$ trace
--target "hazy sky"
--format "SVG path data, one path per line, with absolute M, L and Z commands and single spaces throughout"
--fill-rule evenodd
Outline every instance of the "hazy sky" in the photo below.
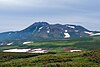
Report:
M 0 32 L 19 30 L 23 29 L 37 21 L 46 21 L 50 23 L 55 23 L 68 24 L 66 23 L 70 24 L 74 24 L 81 25 L 87 28 L 87 29 L 94 30 L 99 30 L 100 32 L 100 0 L 0 0 Z

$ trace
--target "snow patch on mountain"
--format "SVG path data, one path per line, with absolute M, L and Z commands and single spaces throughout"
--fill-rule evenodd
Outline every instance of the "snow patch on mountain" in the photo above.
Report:
M 79 32 L 79 30 L 75 30 L 75 32 Z
M 40 27 L 39 30 L 40 30 L 44 27 Z
M 70 37 L 69 33 L 64 33 L 65 37 L 63 38 L 69 38 Z
M 31 44 L 33 42 L 28 41 L 30 42 L 23 42 L 23 44 Z
M 39 33 L 43 27 L 40 27 L 38 31 Z
M 12 45 L 14 43 L 12 42 L 10 43 L 6 44 L 8 45 Z
M 47 33 L 50 33 L 50 31 L 47 31 Z
M 74 29 L 76 27 L 74 26 L 67 26 Z
M 90 35 L 94 34 L 93 33 L 93 32 L 84 31 L 84 33 L 86 33 Z
M 65 30 L 65 32 L 68 32 L 68 30 Z
M 26 52 L 30 50 L 31 49 L 11 49 L 7 50 L 2 51 L 4 52 Z
M 33 32 L 37 31 L 37 27 L 35 27 L 35 30 L 34 28 Z
M 91 36 L 100 35 L 100 33 L 94 33 L 96 34 L 92 34 Z

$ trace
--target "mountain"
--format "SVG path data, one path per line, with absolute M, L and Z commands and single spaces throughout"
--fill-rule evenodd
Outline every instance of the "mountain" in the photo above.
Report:
M 91 31 L 79 25 L 75 25 L 67 24 L 64 25 L 60 24 L 49 24 L 46 22 L 35 22 L 35 23 L 31 25 L 25 29 L 24 29 L 20 31 L 16 31 L 6 32 L 0 33 L 0 41 L 6 41 L 11 40 L 9 41 L 15 40 L 20 41 L 21 40 L 25 41 L 23 40 L 37 40 L 35 41 L 44 40 L 53 40 L 57 39 L 55 40 L 59 39 L 72 38 L 76 38 L 80 37 L 91 36 L 95 34 L 93 33 L 97 34 L 98 36 L 99 32 L 98 31 L 98 35 L 97 32 L 95 31 L 96 32 L 92 31 Z

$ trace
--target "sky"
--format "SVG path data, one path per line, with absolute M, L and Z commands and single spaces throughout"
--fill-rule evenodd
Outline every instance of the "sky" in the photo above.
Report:
M 51 24 L 57 24 L 55 23 L 64 24 L 72 24 L 81 25 L 90 30 L 95 30 L 100 31 L 100 0 L 0 0 L 0 32 L 13 31 L 18 31 L 23 29 L 29 26 L 35 22 L 47 22 Z

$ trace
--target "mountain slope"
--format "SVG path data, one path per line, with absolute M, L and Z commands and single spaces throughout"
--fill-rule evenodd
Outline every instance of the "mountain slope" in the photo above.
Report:
M 91 36 L 93 33 L 93 31 L 90 31 L 79 25 L 75 25 L 65 24 L 67 25 L 56 24 L 52 25 L 54 24 L 49 24 L 46 22 L 35 22 L 35 23 L 25 29 L 20 31 L 8 32 L 0 33 L 0 41 L 7 40 L 52 40 L 59 39 L 72 38 L 83 37 L 87 36 Z

